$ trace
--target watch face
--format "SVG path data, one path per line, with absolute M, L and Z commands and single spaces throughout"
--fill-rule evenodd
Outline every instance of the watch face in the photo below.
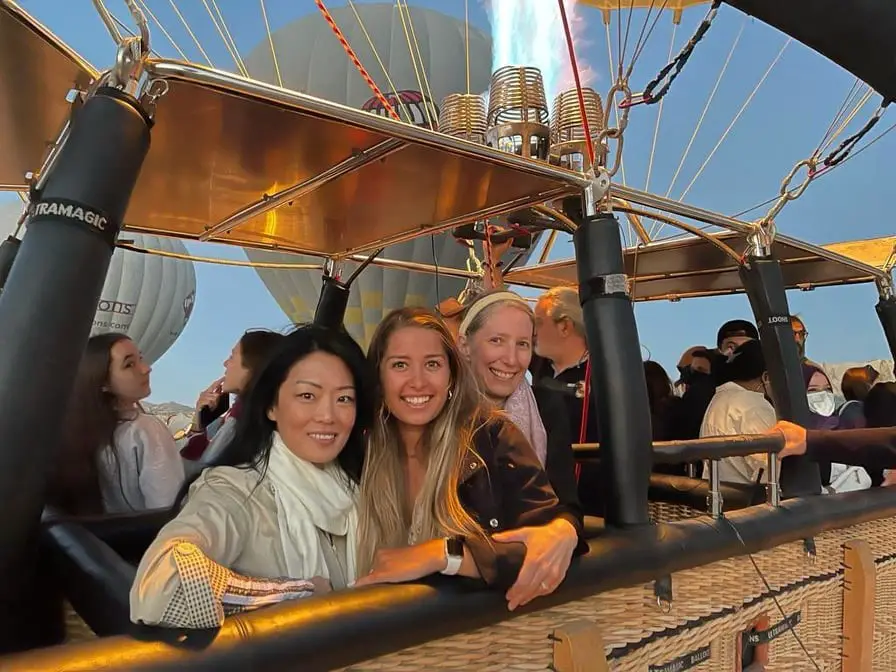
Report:
M 455 537 L 447 538 L 446 547 L 448 555 L 451 556 L 463 557 L 464 548 L 462 540 Z

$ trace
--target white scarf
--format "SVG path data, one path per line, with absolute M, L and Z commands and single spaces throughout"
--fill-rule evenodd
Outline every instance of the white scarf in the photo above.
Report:
M 333 536 L 346 536 L 346 580 L 350 582 L 356 579 L 356 547 L 358 520 L 356 488 L 352 487 L 339 466 L 333 462 L 322 469 L 298 457 L 287 448 L 279 433 L 275 431 L 272 438 L 272 445 L 266 477 L 272 485 L 276 501 L 279 527 L 289 578 L 310 579 L 316 576 L 330 578 L 321 546 L 320 530 Z
M 546 465 L 547 449 L 547 437 L 545 428 L 542 421 L 533 390 L 525 379 L 504 403 L 504 410 L 513 422 L 524 434 L 532 446 L 542 466 Z

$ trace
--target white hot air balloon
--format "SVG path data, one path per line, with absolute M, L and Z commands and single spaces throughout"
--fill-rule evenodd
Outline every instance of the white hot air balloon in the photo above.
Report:
M 195 301 L 196 289 L 195 269 L 192 262 L 118 248 L 113 255 L 94 319 L 91 335 L 108 332 L 125 332 L 134 340 L 149 363 L 155 362 L 173 345 L 187 324 Z M 180 254 L 188 254 L 184 244 L 180 240 L 123 231 L 118 239 L 141 249 L 153 249 Z M 20 203 L 0 204 L 0 236 L 4 239 L 13 232 L 21 210 Z
M 449 94 L 467 91 L 465 24 L 460 20 L 430 9 L 415 7 L 408 8 L 427 80 L 420 79 L 411 59 L 400 13 L 394 3 L 356 5 L 363 29 L 349 6 L 333 8 L 331 14 L 376 82 L 406 121 L 408 113 L 415 124 L 427 126 L 430 118 L 437 127 L 438 103 Z M 317 12 L 287 25 L 271 34 L 284 87 L 378 114 L 387 113 L 345 54 L 342 47 L 321 16 Z M 364 345 L 385 314 L 395 308 L 409 305 L 436 306 L 441 299 L 458 295 L 466 282 L 445 276 L 368 266 L 353 283 L 345 321 L 346 328 Z M 312 318 L 321 287 L 320 271 L 256 270 L 279 305 L 295 323 Z M 433 237 L 424 237 L 388 248 L 381 257 L 463 269 L 468 257 L 468 248 L 455 240 L 449 233 Z M 471 27 L 469 31 L 470 69 L 470 89 L 473 93 L 487 91 L 490 79 L 491 41 L 484 33 Z M 268 40 L 263 41 L 244 61 L 252 78 L 278 83 Z M 253 261 L 288 263 L 322 263 L 319 258 L 246 249 L 247 256 Z M 389 77 L 384 74 L 368 42 L 368 34 Z M 350 274 L 356 265 L 348 263 L 342 276 Z

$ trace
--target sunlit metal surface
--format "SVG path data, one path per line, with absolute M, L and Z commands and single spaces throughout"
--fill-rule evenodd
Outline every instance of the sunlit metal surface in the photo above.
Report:
M 720 249 L 703 238 L 690 237 L 627 249 L 625 253 L 625 271 L 633 280 L 633 296 L 636 301 L 667 300 L 738 293 L 743 291 L 736 264 Z M 819 247 L 778 234 L 773 247 L 773 255 L 781 261 L 785 285 L 792 289 L 805 289 L 833 285 L 872 282 L 883 274 L 883 265 L 896 244 L 896 237 L 840 243 Z M 570 259 L 511 271 L 504 277 L 508 283 L 543 288 L 577 283 L 575 261 Z M 744 235 L 730 232 L 713 235 L 739 252 L 748 250 L 748 243 Z
M 408 142 L 405 148 L 327 180 L 279 208 L 248 219 L 214 241 L 319 254 L 347 255 L 394 243 L 482 217 L 502 214 L 565 193 L 575 193 L 586 183 L 580 175 L 368 113 L 218 71 L 160 59 L 146 65 L 151 76 L 168 80 L 170 90 L 158 103 L 152 145 L 126 218 L 129 229 L 195 238 L 244 209 L 298 183 L 310 181 L 357 153 L 394 138 Z
M 47 29 L 10 0 L 0 0 L 0 188 L 14 190 L 26 189 L 26 173 L 39 170 L 69 115 L 72 106 L 65 98 L 72 89 L 86 89 L 91 80 L 97 75 L 96 71 Z

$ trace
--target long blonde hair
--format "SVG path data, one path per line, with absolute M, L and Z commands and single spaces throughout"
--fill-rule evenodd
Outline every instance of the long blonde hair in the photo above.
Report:
M 407 307 L 393 311 L 380 323 L 369 346 L 368 359 L 378 372 L 376 395 L 378 412 L 369 435 L 367 453 L 361 481 L 360 500 L 358 564 L 360 576 L 371 570 L 377 549 L 402 547 L 409 545 L 409 531 L 415 525 L 416 543 L 444 536 L 485 536 L 484 532 L 464 509 L 458 497 L 458 487 L 467 452 L 473 449 L 473 437 L 488 415 L 468 368 L 460 357 L 450 333 L 439 318 L 425 309 Z M 443 408 L 423 433 L 422 446 L 426 461 L 426 472 L 414 512 L 406 510 L 407 488 L 401 456 L 401 442 L 396 421 L 385 406 L 380 369 L 390 338 L 396 331 L 409 327 L 428 329 L 439 335 L 448 361 L 451 378 L 450 394 Z

